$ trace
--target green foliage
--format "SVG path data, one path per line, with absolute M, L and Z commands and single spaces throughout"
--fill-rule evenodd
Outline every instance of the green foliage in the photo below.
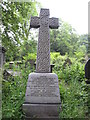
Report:
M 75 51 L 75 44 L 76 44 L 78 40 L 78 36 L 75 32 L 75 31 L 71 26 L 70 24 L 69 26 L 69 24 L 65 22 L 60 19 L 60 26 L 58 30 L 52 30 L 50 34 L 51 36 L 50 35 L 51 39 L 51 51 L 61 52 L 60 53 L 61 55 L 65 55 L 66 51 L 68 54 L 71 50 L 73 52 L 74 49 Z
M 53 65 L 56 61 L 56 58 L 57 60 L 59 56 L 60 58 L 60 53 L 58 52 L 51 52 L 50 54 L 51 62 Z
M 39 3 L 35 1 L 31 0 L 29 1 L 31 2 L 3 2 L 1 3 L 2 9 L 2 26 L 1 33 L 2 44 L 6 49 L 7 50 L 6 55 L 6 61 L 15 60 L 17 60 L 23 58 L 23 56 L 28 55 L 28 53 L 32 53 L 36 52 L 36 48 L 37 42 L 36 42 L 34 37 L 31 36 L 33 36 L 30 31 L 30 17 L 33 16 L 37 15 L 36 6 L 39 6 Z M 59 22 L 60 26 L 58 30 L 51 30 L 50 35 L 51 52 L 60 52 L 61 55 L 65 55 L 67 53 L 71 56 L 72 56 L 77 52 L 82 52 L 86 53 L 86 49 L 88 49 L 90 48 L 86 45 L 88 44 L 87 35 L 83 35 L 79 36 L 76 32 L 74 28 L 69 24 L 61 20 Z
M 30 2 L 3 2 L 1 3 L 2 9 L 2 30 L 1 28 L 2 35 L 1 33 L 2 44 L 6 49 L 7 50 L 6 55 L 6 59 L 7 61 L 12 60 L 14 60 L 18 58 L 19 56 L 20 55 L 16 53 L 19 53 L 20 47 L 21 46 L 22 46 L 24 41 L 27 41 L 30 37 L 30 19 L 31 15 L 34 16 L 32 15 L 37 15 L 36 6 L 37 5 L 39 4 L 36 1 L 30 0 Z
M 73 80 L 71 79 L 79 81 L 83 81 L 85 77 L 84 74 L 84 66 L 83 66 L 79 64 L 73 64 L 75 65 L 68 66 L 64 69 L 65 68 L 61 68 L 61 76 L 62 78 L 60 79 L 64 79 L 66 82 L 70 82 L 70 80 Z
M 86 86 L 84 74 L 84 63 L 83 65 L 80 61 L 79 63 L 77 58 L 70 58 L 67 53 L 65 56 L 61 56 L 59 52 L 58 53 L 54 52 L 56 53 L 51 53 L 51 60 L 55 65 L 53 72 L 57 74 L 58 75 L 60 92 L 62 105 L 62 110 L 60 113 L 60 119 L 63 118 L 82 118 L 86 117 L 87 108 L 86 104 L 88 95 L 86 90 Z M 21 74 L 19 78 L 19 76 L 14 78 L 14 81 L 11 76 L 8 81 L 3 80 L 3 84 L 2 91 L 3 89 L 2 100 L 2 108 L 3 118 L 9 118 L 9 119 L 13 117 L 14 118 L 22 119 L 24 115 L 23 111 L 22 110 L 22 105 L 24 102 L 26 87 L 27 82 L 28 78 L 28 74 L 33 71 L 35 70 L 30 67 L 30 63 L 25 69 L 24 66 L 25 68 L 24 62 L 22 66 L 21 64 L 21 67 L 16 68 L 14 64 L 13 69 L 13 70 L 17 71 L 21 71 Z M 26 60 L 26 61 L 30 59 L 36 59 L 36 54 L 34 53 L 29 53 L 27 57 L 26 55 L 24 59 Z M 67 62 L 66 66 L 63 66 L 65 61 L 68 57 L 71 60 L 72 64 L 68 64 Z M 7 68 L 8 68 L 9 64 L 8 63 L 4 66 Z
M 25 62 L 29 60 L 36 60 L 36 52 L 37 42 L 34 37 L 30 32 L 30 17 L 36 15 L 37 15 L 36 7 L 38 4 L 36 1 L 30 0 L 30 2 L 25 2 L 21 3 L 17 2 L 3 2 L 1 3 L 2 9 L 2 27 L 3 29 L 1 30 L 2 34 L 1 36 L 2 40 L 2 45 L 7 49 L 6 56 L 6 61 L 15 60 L 20 60 L 24 59 L 23 63 L 20 67 L 16 67 L 16 61 L 13 67 L 13 71 L 21 71 L 21 75 L 13 78 L 9 77 L 8 81 L 4 80 L 3 79 L 2 90 L 2 108 L 3 118 L 13 119 L 11 118 L 22 120 L 24 114 L 22 110 L 22 105 L 24 102 L 26 87 L 27 82 L 28 78 L 28 74 L 33 71 L 34 73 L 34 68 L 35 67 L 31 68 L 29 63 L 25 69 Z M 87 101 L 87 93 L 85 90 L 86 86 L 84 72 L 84 66 L 86 50 L 89 55 L 89 46 L 87 38 L 87 35 L 78 35 L 75 30 L 71 25 L 65 22 L 60 19 L 60 26 L 58 30 L 51 30 L 50 33 L 51 55 L 51 64 L 55 64 L 55 66 L 53 70 L 53 72 L 57 74 L 59 79 L 59 85 L 61 97 L 62 107 L 62 111 L 60 114 L 60 119 L 63 118 L 82 118 L 87 117 L 86 115 L 87 107 L 85 104 Z M 9 64 L 8 61 L 5 65 L 5 69 L 9 69 Z
M 87 103 L 88 95 L 87 91 L 86 90 L 86 86 L 87 86 L 85 82 L 85 77 L 84 66 L 86 66 L 79 61 L 79 56 L 76 57 L 78 58 L 70 58 L 67 54 L 64 56 L 62 56 L 58 53 L 51 53 L 51 61 L 54 62 L 55 66 L 53 72 L 57 74 L 58 76 L 59 82 L 60 94 L 61 96 L 62 110 L 60 113 L 60 119 L 63 118 L 83 118 L 87 117 L 86 114 L 86 113 L 88 110 L 88 108 L 86 104 Z M 71 60 L 72 64 L 68 64 L 68 62 L 65 67 L 64 65 L 65 61 L 68 57 Z
M 74 28 L 71 28 L 73 27 L 69 24 L 65 22 L 60 19 L 59 23 L 60 25 L 59 29 L 57 30 L 51 30 L 50 34 L 50 38 L 51 50 L 53 52 L 60 52 L 61 55 L 65 55 L 67 53 L 71 56 L 73 56 L 76 51 L 77 53 L 77 49 L 79 51 L 81 51 L 83 47 L 83 52 L 86 53 L 87 46 L 86 42 L 87 44 L 88 38 L 87 40 L 87 35 L 81 35 L 81 36 L 77 34 L 77 33 Z
M 3 79 L 2 88 L 2 117 L 6 119 L 8 118 L 10 119 L 14 118 L 12 119 L 17 119 L 21 120 L 20 119 L 22 120 L 23 116 L 22 105 L 24 103 L 25 97 L 26 86 L 27 82 L 28 76 L 31 71 L 30 64 L 27 68 L 23 68 L 26 66 L 22 65 L 21 68 L 18 69 L 19 73 L 21 70 L 21 75 L 19 76 L 14 77 L 14 81 L 12 77 L 10 77 L 8 81 L 4 80 Z M 15 71 L 16 71 L 15 67 L 14 70 Z
M 21 53 L 19 53 L 21 58 L 25 58 L 25 60 L 27 56 L 27 59 L 35 59 L 36 57 L 34 54 L 36 53 L 36 49 L 37 43 L 35 40 L 27 40 L 29 41 L 24 41 L 23 45 L 21 47 L 19 52 Z
M 23 57 L 25 61 L 32 59 L 30 60 L 36 60 L 36 54 L 34 53 L 28 53 L 28 55 Z
M 80 82 L 72 78 L 72 79 L 69 83 L 69 85 L 65 83 L 63 79 L 60 83 L 60 87 L 59 85 L 60 89 L 60 90 L 62 105 L 62 110 L 60 114 L 60 118 L 85 118 L 86 116 L 85 114 L 87 110 L 87 106 L 85 104 L 87 101 L 87 92 L 85 90 L 86 83 L 84 81 L 80 83 Z

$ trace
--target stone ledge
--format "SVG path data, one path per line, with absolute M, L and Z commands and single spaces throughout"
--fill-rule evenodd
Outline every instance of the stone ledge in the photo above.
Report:
M 25 117 L 25 120 L 61 120 L 57 117 L 53 118 L 55 117 L 51 118 L 37 118 Z
M 33 77 L 36 76 L 50 76 L 53 77 L 51 76 L 58 78 L 57 74 L 53 73 L 33 73 L 35 72 L 31 73 L 28 75 Z
M 25 113 L 26 118 L 34 118 L 38 119 L 41 118 L 39 119 L 44 118 L 50 119 L 53 118 L 54 119 L 55 117 L 55 120 L 56 120 L 57 117 L 58 119 L 59 113 L 61 110 L 61 104 L 23 104 L 23 110 Z

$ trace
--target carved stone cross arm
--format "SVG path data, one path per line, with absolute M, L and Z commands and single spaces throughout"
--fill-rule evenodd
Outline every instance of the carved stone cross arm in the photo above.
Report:
M 30 28 L 39 28 L 40 26 L 40 17 L 39 17 L 33 16 L 35 17 L 31 17 L 30 26 Z M 59 26 L 59 22 L 58 18 L 51 17 L 53 18 L 49 18 L 49 28 L 53 29 L 57 29 Z
M 40 26 L 40 17 L 39 17 L 33 16 L 35 17 L 31 17 L 30 26 L 30 28 L 39 28 Z
M 57 29 L 59 26 L 59 19 L 57 18 L 51 17 L 53 18 L 49 18 L 49 28 L 53 29 Z

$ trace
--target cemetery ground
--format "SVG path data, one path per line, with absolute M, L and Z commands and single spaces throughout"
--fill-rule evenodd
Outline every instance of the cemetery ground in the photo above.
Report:
M 33 72 L 39 73 L 43 72 L 48 73 L 52 72 L 58 75 L 58 79 L 59 83 L 58 94 L 60 89 L 61 109 L 61 112 L 58 110 L 60 119 L 64 118 L 89 119 L 90 117 L 90 112 L 89 107 L 90 109 L 89 90 L 90 90 L 88 82 L 90 83 L 90 81 L 85 78 L 85 66 L 86 62 L 90 56 L 90 41 L 88 34 L 79 35 L 73 27 L 69 24 L 61 19 L 49 18 L 49 11 L 47 8 L 46 10 L 42 9 L 39 17 L 31 17 L 32 16 L 38 16 L 37 7 L 40 7 L 38 2 L 31 0 L 31 2 L 3 2 L 1 3 L 2 11 L 2 27 L 1 32 L 2 46 L 5 46 L 6 52 L 2 50 L 0 55 L 2 59 L 1 60 L 1 68 L 5 61 L 4 57 L 5 55 L 6 61 L 3 67 L 2 92 L 2 115 L 3 119 L 7 119 L 12 120 L 12 119 L 23 120 L 25 115 L 24 111 L 22 106 L 25 101 L 25 96 L 27 85 L 28 75 Z M 37 33 L 32 35 L 31 28 L 39 28 L 38 44 L 36 38 L 37 38 Z M 43 86 L 47 85 L 46 87 L 50 88 L 50 86 L 54 86 L 52 83 L 48 84 L 45 82 L 43 82 Z M 40 47 L 38 47 L 37 58 L 38 64 L 36 64 L 36 51 L 37 45 Z M 39 97 L 40 93 L 34 90 L 38 90 L 33 87 L 33 90 L 35 92 L 34 97 L 37 92 Z M 60 102 L 57 102 L 57 91 L 54 97 L 56 98 L 55 105 Z M 36 104 L 38 99 L 32 99 L 29 94 L 26 95 L 30 97 L 29 101 L 30 99 L 34 100 Z M 49 28 L 59 28 L 56 30 L 50 30 L 50 36 L 49 33 Z M 46 103 L 52 103 L 51 101 L 49 102 L 45 97 Z M 52 88 L 52 92 L 48 92 L 52 97 L 53 90 Z M 48 108 L 47 114 L 52 113 Z M 50 71 L 50 63 L 53 68 Z M 44 92 L 42 92 L 41 96 L 45 96 Z M 44 109 L 48 106 L 43 107 L 42 114 Z M 47 58 L 51 56 L 51 60 Z M 53 111 L 56 111 L 53 106 Z M 49 96 L 52 101 L 54 100 Z M 32 21 L 30 23 L 30 17 Z M 29 86 L 30 90 L 32 87 Z M 45 93 L 46 91 L 48 89 L 45 89 Z M 39 98 L 40 100 L 38 103 L 42 100 Z M 86 69 L 88 72 L 87 66 Z M 34 102 L 25 102 L 30 103 Z M 41 112 L 35 111 L 39 113 Z M 52 82 L 55 83 L 57 82 Z
M 84 69 L 85 65 L 85 57 L 83 54 L 80 58 L 80 56 L 75 56 L 71 57 L 67 54 L 62 56 L 59 52 L 54 52 L 52 53 L 51 54 L 51 64 L 54 64 L 54 68 L 53 68 L 52 72 L 57 74 L 58 76 L 59 81 L 60 97 L 61 95 L 62 110 L 59 115 L 61 119 L 62 118 L 83 118 L 81 119 L 85 118 L 89 119 L 90 115 L 87 104 L 88 97 L 87 86 L 85 77 L 85 73 Z M 25 65 L 25 61 L 29 60 L 30 59 L 36 61 L 36 54 L 33 53 L 29 59 L 29 57 L 25 57 L 20 66 L 18 64 L 17 68 L 14 62 L 12 69 L 14 71 L 21 72 L 20 76 L 9 76 L 7 80 L 3 78 L 2 85 L 2 115 L 3 119 L 5 118 L 22 120 L 24 118 L 24 114 L 22 110 L 22 105 L 24 102 L 26 89 L 27 79 L 28 81 L 28 76 L 31 72 L 35 72 L 35 65 L 30 64 L 30 62 L 27 63 L 26 68 Z M 9 69 L 9 64 L 8 62 L 4 64 L 4 69 Z

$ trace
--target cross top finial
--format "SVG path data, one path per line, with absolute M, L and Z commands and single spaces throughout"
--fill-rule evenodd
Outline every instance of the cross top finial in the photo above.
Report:
M 49 10 L 50 9 L 43 9 L 41 8 L 40 12 L 40 16 L 49 16 L 50 15 Z

